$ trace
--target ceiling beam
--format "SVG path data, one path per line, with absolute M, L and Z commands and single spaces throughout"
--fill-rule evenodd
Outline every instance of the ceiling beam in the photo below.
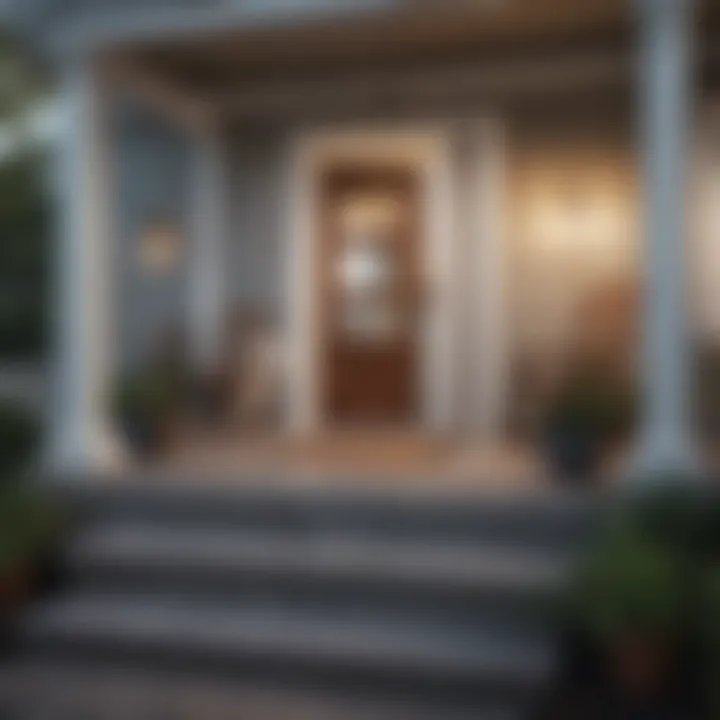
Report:
M 304 113 L 312 109 L 351 111 L 384 104 L 390 106 L 399 100 L 429 102 L 450 98 L 463 98 L 477 100 L 557 90 L 611 87 L 621 87 L 632 78 L 634 63 L 630 53 L 614 49 L 546 58 L 496 61 L 468 62 L 438 67 L 423 65 L 410 69 L 389 69 L 341 74 L 325 77 L 254 82 L 204 94 L 205 102 L 221 108 L 223 112 L 236 117 L 280 116 L 286 113 Z
M 201 132 L 210 128 L 218 121 L 218 106 L 189 93 L 171 81 L 153 72 L 152 68 L 138 63 L 129 57 L 115 55 L 102 58 L 101 67 L 102 76 L 115 92 L 132 98 L 144 107 L 156 113 L 170 123 L 192 133 Z

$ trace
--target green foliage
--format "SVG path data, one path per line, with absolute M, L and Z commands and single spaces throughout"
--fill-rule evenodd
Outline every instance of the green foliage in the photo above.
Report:
M 17 404 L 5 401 L 0 403 L 0 479 L 15 477 L 27 471 L 38 450 L 40 431 L 39 423 L 35 415 Z
M 33 570 L 55 546 L 59 540 L 62 530 L 61 515 L 40 489 L 29 484 L 13 482 L 0 485 L 0 578 Z
M 182 396 L 174 375 L 155 368 L 151 368 L 128 376 L 120 382 L 115 394 L 114 403 L 115 414 L 130 446 L 137 454 L 151 456 L 165 448 L 170 440 L 182 405 Z
M 0 165 L 0 357 L 9 358 L 42 357 L 46 346 L 50 248 L 49 237 L 49 202 L 44 184 L 45 158 L 41 152 L 26 152 Z
M 682 553 L 690 567 L 701 565 L 711 552 L 713 516 L 716 500 L 707 487 L 694 478 L 669 475 L 653 479 L 651 488 L 626 499 L 624 510 L 625 516 L 631 516 L 640 533 L 654 542 Z
M 581 626 L 590 636 L 602 641 L 631 637 L 651 638 L 656 637 L 675 637 L 683 626 L 686 601 L 682 577 L 681 555 L 668 547 L 654 542 L 634 528 L 624 526 L 615 528 L 591 551 L 580 572 L 574 600 L 577 619 Z
M 704 589 L 704 599 L 703 614 L 707 620 L 705 624 L 706 636 L 714 650 L 715 660 L 718 664 L 718 669 L 720 669 L 720 563 L 715 563 L 709 567 L 705 578 Z
M 710 620 L 704 611 L 707 607 L 708 570 L 713 561 L 712 537 L 714 496 L 692 478 L 655 478 L 648 488 L 632 494 L 613 507 L 604 525 L 580 564 L 573 590 L 572 605 L 575 619 L 584 631 L 598 639 L 605 639 L 632 636 L 675 638 L 704 633 L 704 624 Z
M 609 374 L 597 371 L 591 368 L 584 368 L 572 375 L 556 395 L 551 405 L 548 420 L 548 426 L 553 429 L 570 428 L 595 435 L 606 441 L 616 440 L 626 435 L 631 428 L 635 417 L 635 394 L 630 386 Z
M 10 154 L 0 157 L 0 358 L 38 358 L 43 356 L 46 344 L 46 319 L 49 255 L 49 200 L 45 185 L 47 175 L 44 151 L 27 131 L 31 119 L 38 113 L 39 101 L 46 95 L 47 85 L 45 72 L 20 43 L 3 31 L 0 26 L 0 130 L 25 141 Z
M 710 706 L 714 711 L 713 717 L 720 717 L 720 575 L 720 563 L 716 557 L 714 564 L 710 565 L 704 578 L 704 585 L 703 604 L 701 610 L 704 647 L 704 655 L 706 663 L 705 674 L 705 684 L 708 689 L 708 698 Z
M 47 84 L 46 74 L 36 59 L 29 54 L 26 47 L 0 27 L 0 122 L 15 121 L 22 118 L 33 106 L 36 100 L 45 93 Z
M 115 414 L 122 419 L 132 422 L 140 422 L 155 425 L 169 419 L 177 408 L 177 394 L 175 384 L 169 376 L 162 372 L 149 370 L 144 372 L 139 372 L 128 376 L 121 381 L 116 391 L 114 402 Z

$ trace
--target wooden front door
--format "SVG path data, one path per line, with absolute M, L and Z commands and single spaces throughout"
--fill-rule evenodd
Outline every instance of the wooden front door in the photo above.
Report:
M 401 424 L 417 420 L 419 402 L 418 361 L 420 303 L 419 180 L 410 169 L 340 167 L 327 170 L 323 177 L 321 277 L 321 317 L 325 415 L 330 422 L 342 424 Z

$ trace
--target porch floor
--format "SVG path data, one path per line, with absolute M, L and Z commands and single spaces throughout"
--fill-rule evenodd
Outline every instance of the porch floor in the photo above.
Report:
M 345 485 L 350 488 L 380 488 L 474 489 L 524 490 L 553 486 L 538 454 L 528 445 L 431 436 L 412 432 L 347 432 L 327 433 L 316 437 L 297 439 L 282 436 L 258 435 L 252 436 L 229 433 L 185 434 L 164 457 L 147 465 L 147 469 L 177 479 L 198 477 L 233 482 L 268 480 L 279 485 Z

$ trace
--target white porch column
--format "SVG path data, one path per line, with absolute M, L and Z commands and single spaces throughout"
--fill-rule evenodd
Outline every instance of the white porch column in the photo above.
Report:
M 644 157 L 645 211 L 645 287 L 643 317 L 643 365 L 641 369 L 644 385 L 642 426 L 636 469 L 650 473 L 684 470 L 692 465 L 692 444 L 688 438 L 688 325 L 686 317 L 686 168 L 689 150 L 688 137 L 691 103 L 692 66 L 691 61 L 691 30 L 692 0 L 637 0 L 640 19 L 641 55 L 640 59 L 641 127 Z
M 460 382 L 456 384 L 462 429 L 480 440 L 495 441 L 502 433 L 507 385 L 507 343 L 506 282 L 505 241 L 503 228 L 506 157 L 505 136 L 499 123 L 489 120 L 460 128 L 457 138 L 459 171 L 458 196 L 458 212 L 462 259 L 458 269 L 458 287 L 460 299 L 459 329 L 461 342 Z
M 226 224 L 225 219 L 227 192 L 226 166 L 224 153 L 225 147 L 218 130 L 212 124 L 197 131 L 194 138 L 196 145 L 193 163 L 192 198 L 192 250 L 190 254 L 190 268 L 189 337 L 192 360 L 198 369 L 210 368 L 217 361 L 222 345 L 225 316 L 225 272 L 224 257 Z
M 110 220 L 108 209 L 111 162 L 109 152 L 107 100 L 91 57 L 76 58 L 65 66 L 61 85 L 62 123 L 55 189 L 58 196 L 58 235 L 54 265 L 56 276 L 56 294 L 54 303 L 56 342 L 54 362 L 54 400 L 50 421 L 48 462 L 52 470 L 67 471 L 76 470 L 87 471 L 112 465 L 118 460 L 119 450 L 111 431 L 107 407 L 111 352 L 109 342 L 112 335 L 110 304 L 111 295 L 109 266 Z
M 476 196 L 474 206 L 474 226 L 476 230 L 476 247 L 472 262 L 476 269 L 475 294 L 477 305 L 478 331 L 476 335 L 475 356 L 478 362 L 477 422 L 478 428 L 486 440 L 498 440 L 503 434 L 507 399 L 509 358 L 507 354 L 510 316 L 507 310 L 507 240 L 504 227 L 506 174 L 506 140 L 503 128 L 497 122 L 487 121 L 480 130 L 479 154 L 476 167 Z

